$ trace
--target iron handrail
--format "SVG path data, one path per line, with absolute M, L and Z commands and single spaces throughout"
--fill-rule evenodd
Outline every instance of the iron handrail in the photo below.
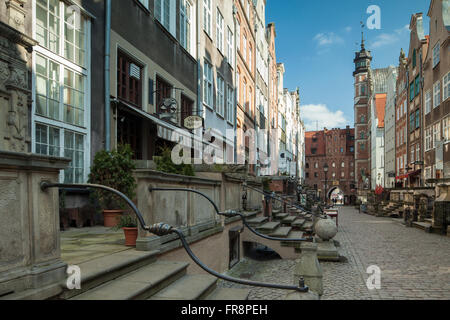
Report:
M 203 193 L 193 189 L 177 188 L 155 188 L 149 187 L 149 192 L 158 191 L 174 191 L 189 192 L 197 194 L 203 197 L 209 201 L 213 206 L 215 210 L 218 215 L 227 217 L 228 218 L 232 218 L 237 216 L 241 219 L 243 223 L 251 232 L 260 237 L 269 240 L 273 241 L 292 242 L 301 242 L 312 241 L 313 239 L 312 237 L 291 239 L 293 238 L 281 238 L 268 236 L 260 233 L 248 224 L 245 216 L 241 213 L 233 210 L 229 210 L 225 212 L 221 212 L 216 204 L 210 197 Z
M 302 205 L 290 203 L 285 199 L 281 197 L 276 196 L 274 192 L 272 193 L 266 192 L 257 188 L 248 185 L 244 186 L 246 187 L 262 194 L 266 197 L 269 197 L 273 199 L 283 203 L 284 204 L 288 204 L 294 207 L 307 213 L 307 214 L 311 214 L 315 216 L 317 216 L 317 214 L 316 214 L 311 211 L 310 211 L 303 206 Z
M 266 283 L 240 279 L 221 274 L 205 265 L 192 251 L 182 231 L 169 225 L 164 223 L 160 223 L 149 226 L 146 224 L 142 214 L 132 201 L 125 195 L 119 191 L 106 186 L 94 184 L 70 184 L 52 183 L 45 181 L 40 184 L 41 191 L 44 191 L 50 188 L 57 188 L 61 189 L 74 188 L 93 188 L 105 190 L 115 194 L 125 200 L 137 217 L 137 218 L 142 229 L 157 236 L 163 236 L 171 234 L 176 234 L 179 238 L 185 250 L 192 260 L 201 268 L 217 278 L 227 281 L 250 286 L 270 288 L 296 291 L 305 293 L 309 291 L 309 287 L 305 285 L 304 279 L 302 277 L 299 282 L 299 286 Z

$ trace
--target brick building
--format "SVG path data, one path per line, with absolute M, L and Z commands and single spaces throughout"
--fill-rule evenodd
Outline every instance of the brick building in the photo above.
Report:
M 356 199 L 355 162 L 355 130 L 348 127 L 345 129 L 336 129 L 310 132 L 306 132 L 305 137 L 306 152 L 305 181 L 307 185 L 316 189 L 318 197 L 330 199 L 335 195 L 342 197 L 342 202 L 346 204 L 353 203 Z M 325 175 L 324 168 L 326 163 L 328 166 L 328 171 Z

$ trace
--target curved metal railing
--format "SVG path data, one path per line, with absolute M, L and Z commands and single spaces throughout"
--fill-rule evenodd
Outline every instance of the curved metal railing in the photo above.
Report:
M 236 211 L 230 210 L 225 212 L 221 212 L 216 204 L 210 197 L 203 193 L 193 189 L 177 188 L 155 188 L 149 187 L 149 192 L 158 191 L 174 191 L 189 192 L 197 194 L 203 197 L 209 201 L 213 206 L 215 210 L 218 215 L 227 217 L 228 218 L 239 216 L 244 225 L 253 233 L 258 236 L 265 239 L 274 241 L 293 242 L 301 242 L 312 241 L 313 239 L 312 237 L 292 239 L 286 238 L 280 238 L 268 236 L 264 234 L 260 233 L 248 224 L 245 216 L 241 213 Z
M 303 206 L 298 204 L 292 203 L 285 199 L 280 196 L 277 196 L 274 192 L 270 193 L 248 185 L 244 186 L 246 187 L 262 194 L 266 197 L 268 197 L 283 203 L 284 204 L 290 205 L 298 209 L 303 211 L 308 214 L 315 215 L 313 216 L 318 216 L 318 214 L 311 211 L 310 211 Z
M 219 273 L 205 265 L 192 251 L 186 239 L 180 230 L 164 223 L 160 223 L 149 226 L 146 224 L 142 214 L 132 201 L 124 194 L 112 188 L 106 186 L 93 184 L 70 184 L 52 183 L 44 181 L 40 185 L 42 191 L 45 191 L 50 188 L 57 188 L 61 189 L 74 188 L 81 188 L 86 189 L 90 188 L 97 189 L 101 189 L 115 194 L 123 199 L 129 206 L 132 209 L 136 216 L 142 229 L 157 236 L 162 236 L 172 234 L 176 234 L 179 238 L 184 248 L 189 256 L 197 265 L 210 274 L 220 279 L 227 281 L 250 286 L 272 288 L 276 289 L 291 290 L 301 292 L 308 292 L 309 288 L 305 284 L 303 279 L 300 279 L 299 286 L 266 283 L 235 278 L 225 275 Z

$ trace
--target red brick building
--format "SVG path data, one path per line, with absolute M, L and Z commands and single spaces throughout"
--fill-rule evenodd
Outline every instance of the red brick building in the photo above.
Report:
M 328 200 L 335 194 L 341 194 L 345 204 L 353 203 L 356 199 L 355 162 L 355 130 L 347 126 L 347 129 L 336 129 L 310 132 L 306 132 L 305 136 L 306 154 L 305 179 L 307 185 L 317 190 L 317 195 L 323 200 L 325 193 Z M 325 175 L 324 168 L 326 163 L 328 166 L 328 171 Z

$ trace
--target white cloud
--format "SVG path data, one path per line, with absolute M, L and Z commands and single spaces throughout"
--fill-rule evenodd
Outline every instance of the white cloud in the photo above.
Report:
M 371 45 L 372 48 L 379 48 L 385 46 L 390 45 L 399 41 L 403 34 L 409 32 L 409 25 L 406 25 L 401 28 L 397 29 L 392 33 L 383 33 L 377 36 Z
M 343 128 L 351 123 L 346 119 L 343 111 L 339 110 L 334 112 L 328 109 L 328 107 L 324 104 L 311 104 L 301 106 L 302 116 L 303 121 L 304 119 L 306 130 L 309 131 L 314 131 L 318 128 L 320 131 L 325 127 L 329 129 L 336 128 Z
M 326 46 L 330 45 L 343 43 L 344 41 L 341 37 L 337 35 L 333 32 L 328 32 L 330 33 L 320 33 L 316 35 L 313 39 L 313 40 L 317 42 L 319 46 Z
M 345 28 L 346 33 L 347 32 L 351 32 L 352 31 L 352 27 L 348 26 Z

